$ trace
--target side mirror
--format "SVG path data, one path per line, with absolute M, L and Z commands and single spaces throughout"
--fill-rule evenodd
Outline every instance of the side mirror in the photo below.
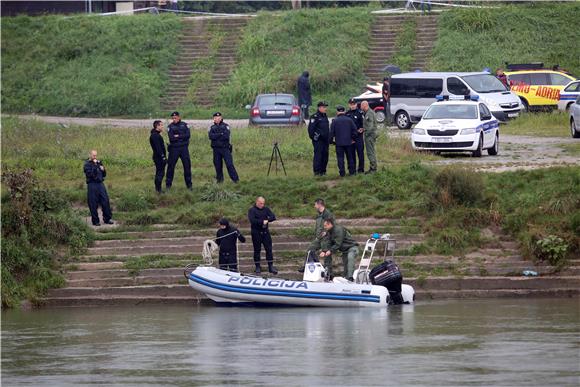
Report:
M 484 121 L 489 120 L 493 117 L 490 115 L 482 115 L 481 117 L 481 121 Z
M 251 105 L 245 105 L 245 109 L 247 110 L 251 109 Z

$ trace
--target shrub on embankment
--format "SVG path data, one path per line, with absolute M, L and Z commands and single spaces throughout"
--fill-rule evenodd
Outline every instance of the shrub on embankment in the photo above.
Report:
M 94 116 L 147 115 L 160 109 L 160 99 L 170 65 L 175 61 L 177 41 L 181 25 L 175 15 L 136 15 L 108 17 L 86 16 L 64 17 L 60 16 L 2 17 L 2 111 L 25 113 L 33 112 L 47 114 L 77 116 L 87 115 Z
M 34 300 L 42 295 L 47 289 L 62 286 L 65 278 L 59 273 L 59 258 L 65 258 L 67 254 L 80 252 L 91 242 L 92 236 L 86 224 L 70 210 L 70 204 L 59 191 L 39 188 L 34 179 L 32 170 L 26 169 L 19 171 L 3 171 L 2 177 L 5 193 L 2 199 L 2 222 L 1 299 L 2 307 L 12 307 L 18 305 L 21 299 Z
M 580 15 L 580 3 L 550 3 L 538 2 L 518 5 L 483 8 L 453 9 L 441 14 L 438 25 L 438 37 L 433 51 L 430 68 L 439 71 L 480 71 L 486 67 L 493 69 L 505 66 L 505 62 L 515 63 L 543 62 L 547 66 L 559 65 L 576 75 L 580 75 L 580 31 L 577 26 Z
M 303 71 L 309 71 L 314 104 L 319 99 L 328 99 L 332 105 L 340 103 L 345 104 L 349 96 L 360 93 L 361 86 L 365 85 L 363 73 L 368 55 L 368 44 L 372 19 L 369 8 L 354 7 L 346 9 L 308 9 L 274 14 L 270 13 L 261 13 L 249 23 L 245 29 L 238 51 L 239 62 L 230 79 L 220 90 L 218 100 L 221 105 L 240 107 L 252 103 L 257 94 L 275 92 L 290 92 L 296 94 L 296 80 Z

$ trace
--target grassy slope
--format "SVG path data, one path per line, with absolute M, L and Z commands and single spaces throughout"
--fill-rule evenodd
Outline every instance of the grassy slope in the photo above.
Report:
M 442 14 L 439 23 L 438 39 L 434 48 L 431 68 L 442 71 L 480 71 L 486 67 L 492 68 L 505 67 L 504 62 L 521 63 L 543 61 L 547 67 L 557 64 L 579 76 L 580 72 L 580 47 L 577 43 L 580 39 L 580 31 L 577 27 L 577 21 L 580 16 L 580 3 L 545 3 L 539 2 L 535 4 L 528 4 L 486 9 L 455 9 Z
M 382 171 L 375 175 L 338 179 L 333 150 L 329 164 L 329 176 L 322 179 L 311 177 L 311 146 L 302 129 L 244 129 L 233 132 L 234 158 L 242 182 L 235 186 L 228 182 L 221 186 L 212 185 L 213 171 L 209 143 L 205 131 L 193 131 L 190 149 L 193 164 L 194 190 L 189 193 L 183 188 L 181 166 L 177 167 L 175 187 L 170 194 L 157 197 L 153 192 L 148 131 L 82 127 L 67 128 L 30 121 L 5 120 L 2 134 L 3 168 L 32 167 L 41 184 L 62 190 L 64 196 L 84 208 L 86 196 L 82 165 L 87 149 L 96 148 L 108 169 L 107 185 L 115 209 L 115 218 L 137 226 L 158 222 L 175 222 L 209 227 L 224 215 L 237 222 L 244 221 L 247 209 L 258 194 L 266 196 L 279 217 L 312 216 L 312 200 L 321 196 L 327 199 L 338 217 L 360 217 L 425 216 L 429 219 L 421 226 L 430 238 L 414 253 L 427 252 L 449 253 L 468 250 L 483 243 L 478 230 L 496 222 L 522 241 L 531 255 L 533 251 L 532 241 L 551 233 L 564 237 L 573 252 L 577 252 L 580 239 L 580 221 L 577 168 L 561 168 L 538 171 L 496 174 L 480 174 L 444 171 L 423 165 L 420 161 L 434 157 L 413 152 L 406 140 L 379 138 L 377 150 Z M 279 141 L 289 176 L 266 176 L 273 141 Z M 459 187 L 449 194 L 445 184 L 449 183 Z M 88 211 L 83 209 L 80 213 L 87 217 Z
M 365 66 L 368 49 L 367 45 L 372 18 L 369 8 L 350 8 L 348 9 L 323 9 L 319 10 L 307 9 L 296 12 L 285 12 L 276 17 L 269 13 L 262 13 L 249 24 L 245 31 L 238 53 L 240 61 L 228 84 L 221 88 L 219 98 L 220 104 L 241 106 L 252 103 L 256 94 L 264 92 L 296 92 L 296 79 L 305 69 L 310 72 L 314 100 L 327 99 L 332 104 L 345 103 L 345 98 L 359 91 L 364 82 L 361 71 Z
M 60 16 L 27 17 L 23 16 L 2 18 L 2 105 L 4 111 L 17 112 L 34 112 L 59 115 L 117 116 L 122 115 L 146 115 L 159 110 L 159 99 L 167 71 L 175 56 L 175 47 L 181 24 L 174 15 L 155 16 L 151 15 L 136 15 L 129 17 L 98 17 L 78 16 L 65 18 Z

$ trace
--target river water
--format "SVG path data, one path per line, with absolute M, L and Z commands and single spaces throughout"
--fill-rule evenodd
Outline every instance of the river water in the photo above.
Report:
M 168 306 L 142 307 L 48 309 L 32 311 L 3 311 L 2 316 L 2 385 L 54 385 L 63 386 L 115 384 L 122 385 L 216 385 L 231 384 L 288 386 L 323 385 L 516 386 L 580 386 L 580 311 L 578 299 L 501 299 L 497 300 L 449 300 L 381 309 L 314 309 L 292 308 L 266 309 Z

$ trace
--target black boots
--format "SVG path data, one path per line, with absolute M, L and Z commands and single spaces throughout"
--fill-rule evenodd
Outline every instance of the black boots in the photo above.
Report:
M 256 265 L 255 272 L 257 274 L 261 274 L 261 266 L 258 262 L 257 264 L 254 265 Z
M 273 262 L 268 262 L 268 268 L 269 272 L 275 275 L 279 273 L 278 272 L 277 269 L 273 266 Z

